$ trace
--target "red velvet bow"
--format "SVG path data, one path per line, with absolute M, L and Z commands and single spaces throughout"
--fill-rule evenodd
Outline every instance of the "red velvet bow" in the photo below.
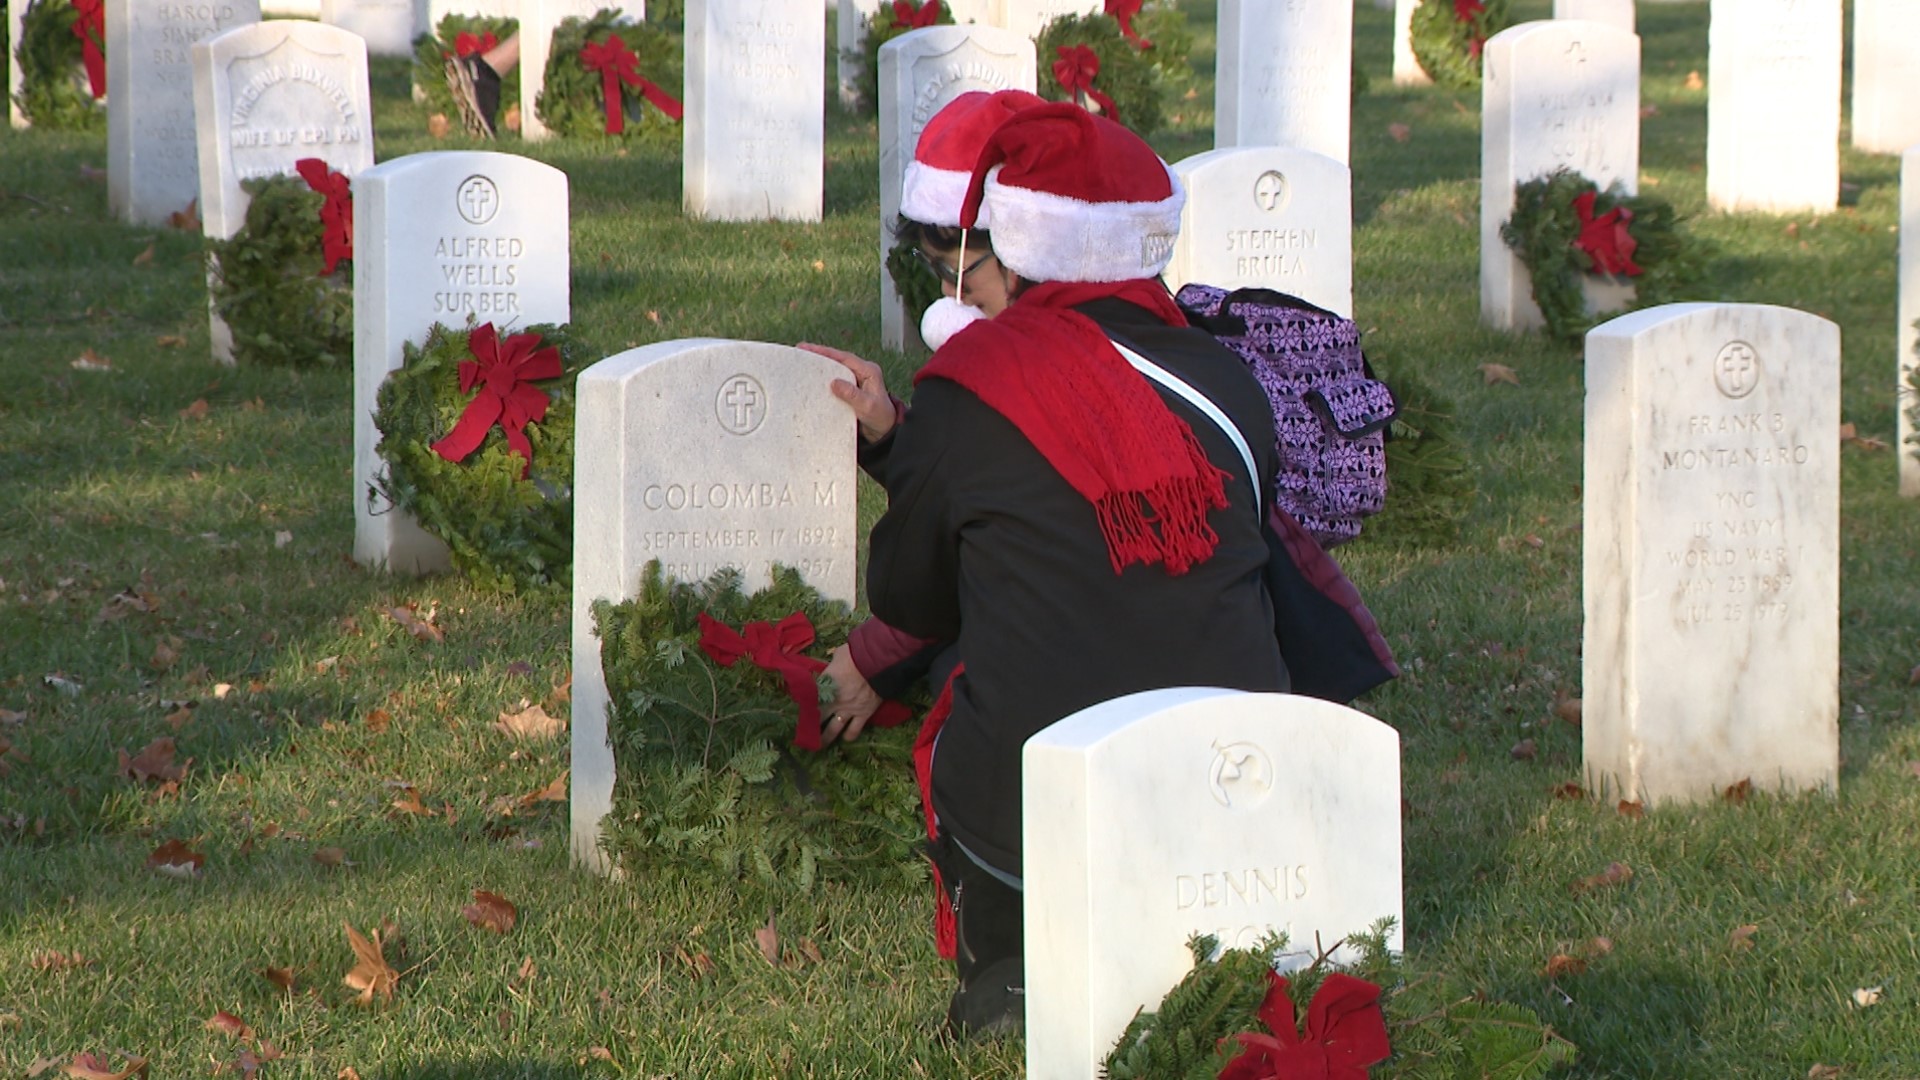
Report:
M 1105 0 L 1105 13 L 1117 21 L 1124 36 L 1144 51 L 1153 47 L 1152 43 L 1139 35 L 1132 25 L 1133 18 L 1142 8 L 1143 0 Z
M 322 229 L 323 256 L 325 260 L 324 274 L 332 274 L 340 260 L 349 260 L 353 257 L 352 242 L 353 215 L 350 182 L 344 174 L 332 170 L 319 158 L 304 158 L 295 163 L 296 172 L 314 191 L 324 196 L 320 214 Z
M 1117 109 L 1112 99 L 1100 90 L 1094 88 L 1093 83 L 1099 72 L 1100 64 L 1098 57 L 1090 47 L 1084 44 L 1075 46 L 1061 46 L 1057 48 L 1057 57 L 1052 66 L 1052 72 L 1061 88 L 1071 95 L 1076 103 L 1085 107 L 1085 98 L 1089 98 L 1100 106 L 1107 119 L 1118 121 Z
M 1218 1074 L 1218 1080 L 1366 1080 L 1368 1068 L 1390 1056 L 1391 1048 L 1378 1003 L 1380 989 L 1367 981 L 1338 972 L 1328 975 L 1309 1004 L 1305 1039 L 1298 1032 L 1287 979 L 1268 971 L 1268 990 L 1259 1010 L 1260 1020 L 1275 1034 L 1241 1033 L 1232 1037 L 1245 1049 Z
M 455 55 L 462 58 L 492 51 L 498 43 L 495 33 L 490 32 L 478 35 L 469 31 L 460 31 L 455 37 Z
M 605 134 L 621 134 L 624 130 L 624 111 L 622 83 L 639 88 L 644 97 L 672 119 L 679 120 L 683 117 L 683 105 L 657 85 L 641 76 L 636 70 L 637 56 L 627 48 L 619 35 L 613 33 L 603 44 L 588 43 L 581 50 L 581 60 L 587 70 L 601 72 L 603 80 L 603 104 L 605 112 Z
M 910 0 L 893 0 L 892 6 L 893 18 L 896 26 L 912 29 L 924 28 L 934 26 L 943 10 L 941 0 L 925 0 L 923 4 L 916 5 Z
M 700 648 L 719 665 L 730 668 L 743 656 L 764 670 L 782 675 L 788 694 L 800 708 L 794 743 L 802 749 L 816 752 L 821 746 L 821 722 L 816 674 L 825 669 L 827 663 L 799 652 L 815 641 L 815 632 L 804 612 L 795 612 L 775 624 L 759 620 L 744 625 L 744 636 L 701 611 L 697 619 L 701 628 Z
M 104 97 L 107 89 L 104 51 L 104 0 L 70 0 L 79 14 L 72 27 L 73 34 L 80 39 L 83 47 L 83 62 L 89 81 L 90 91 L 95 100 Z
M 448 461 L 460 462 L 479 447 L 496 421 L 501 425 L 511 451 L 524 457 L 523 477 L 530 475 L 531 445 L 524 432 L 525 424 L 543 420 L 549 404 L 549 396 L 531 384 L 531 380 L 555 378 L 563 374 L 562 362 L 556 347 L 540 348 L 542 338 L 533 333 L 522 333 L 500 342 L 492 322 L 477 326 L 469 335 L 469 350 L 474 359 L 459 363 L 460 390 L 464 393 L 479 387 L 452 431 L 430 447 Z
M 1593 216 L 1597 193 L 1587 190 L 1571 202 L 1581 222 L 1581 231 L 1574 242 L 1576 247 L 1591 258 L 1595 272 L 1611 275 L 1638 276 L 1644 269 L 1633 262 L 1632 257 L 1637 247 L 1637 240 L 1628 232 L 1633 213 L 1625 207 L 1617 207 L 1598 217 Z

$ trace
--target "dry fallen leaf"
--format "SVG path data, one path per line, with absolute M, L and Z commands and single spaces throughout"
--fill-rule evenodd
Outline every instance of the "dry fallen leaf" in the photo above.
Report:
M 1556 703 L 1553 710 L 1555 715 L 1563 721 L 1577 727 L 1582 725 L 1582 700 L 1578 698 L 1564 698 Z
M 780 950 L 779 937 L 773 914 L 770 912 L 766 925 L 758 928 L 753 933 L 762 955 L 770 965 L 778 967 L 780 963 Z
M 1645 816 L 1643 802 L 1624 800 L 1619 801 L 1616 808 L 1618 813 L 1630 819 L 1639 819 Z
M 122 1067 L 117 1069 L 103 1056 L 84 1051 L 76 1056 L 65 1068 L 62 1075 L 79 1080 L 125 1080 L 136 1075 L 144 1077 L 148 1074 L 147 1059 L 127 1056 Z
M 71 362 L 70 366 L 77 370 L 98 372 L 112 370 L 112 365 L 110 360 L 97 354 L 92 348 L 83 349 L 82 354 Z
M 425 642 L 439 642 L 444 640 L 444 634 L 434 623 L 435 611 L 431 608 L 423 617 L 414 605 L 385 608 L 385 613 L 416 639 Z
M 254 1038 L 253 1029 L 237 1016 L 225 1011 L 218 1011 L 202 1025 L 207 1030 L 218 1031 L 241 1039 L 250 1040 Z
M 159 335 L 156 340 L 156 346 L 163 348 L 171 348 L 184 347 L 187 343 L 187 339 L 180 335 Z
M 23 711 L 18 711 L 0 708 L 0 724 L 7 724 L 18 725 L 23 724 L 28 718 L 28 714 Z
M 1759 929 L 1757 924 L 1746 924 L 1735 928 L 1730 933 L 1728 939 L 1728 946 L 1731 951 L 1750 951 L 1754 946 L 1753 938 Z
M 259 970 L 259 974 L 286 994 L 293 994 L 295 987 L 295 969 L 288 967 L 268 967 Z
M 347 858 L 344 849 L 337 846 L 323 846 L 315 851 L 312 856 L 312 861 L 323 866 L 352 868 L 355 864 Z
M 578 1056 L 577 1063 L 584 1064 L 589 1060 L 598 1060 L 614 1064 L 614 1059 L 610 1051 L 604 1046 L 592 1046 Z
M 158 671 L 164 671 L 173 667 L 178 661 L 183 643 L 179 638 L 169 635 L 157 641 L 152 655 L 149 660 L 149 666 Z
M 179 879 L 191 879 L 197 876 L 205 861 L 205 855 L 192 850 L 184 841 L 170 840 L 153 850 L 146 860 L 147 868 L 163 875 Z
M 1748 799 L 1752 792 L 1752 783 L 1750 778 L 1746 778 L 1726 787 L 1722 793 L 1722 797 L 1725 801 L 1736 804 L 1742 804 Z
M 518 132 L 521 127 L 521 115 L 519 106 L 516 104 L 507 106 L 502 116 L 502 127 L 511 132 Z
M 1531 761 L 1536 757 L 1537 751 L 1535 740 L 1528 738 L 1521 740 L 1512 746 L 1509 751 L 1510 758 L 1517 761 Z
M 354 1068 L 348 1066 L 342 1068 L 336 1075 L 335 1080 L 361 1080 L 360 1076 Z
M 1883 996 L 1883 987 L 1877 986 L 1869 988 L 1856 988 L 1852 993 L 1853 1002 L 1857 1007 L 1864 1008 L 1879 1004 Z
M 170 729 L 178 732 L 193 720 L 195 710 L 191 704 L 185 704 L 166 715 L 163 719 Z
M 349 924 L 343 923 L 343 927 L 356 958 L 356 964 L 343 979 L 344 985 L 359 992 L 356 1000 L 363 1005 L 370 1004 L 375 996 L 391 1000 L 400 974 L 387 964 L 382 953 L 383 937 L 379 929 L 374 930 L 371 940 L 361 935 Z
M 202 227 L 202 221 L 197 211 L 197 198 L 189 202 L 183 210 L 172 212 L 169 216 L 169 226 L 185 231 L 196 232 L 200 231 Z
M 1698 91 L 1704 89 L 1705 83 L 1700 74 L 1697 70 L 1690 70 L 1685 78 L 1684 85 L 1685 89 L 1692 91 Z
M 461 913 L 472 925 L 503 935 L 511 930 L 517 921 L 517 908 L 502 896 L 485 890 L 472 890 L 473 902 L 462 907 Z
M 438 139 L 444 139 L 450 133 L 451 127 L 450 120 L 445 114 L 435 113 L 428 118 L 428 131 L 431 137 Z
M 382 733 L 389 729 L 392 718 L 390 713 L 383 709 L 375 708 L 369 712 L 362 722 L 365 727 L 371 733 Z
M 514 713 L 502 712 L 492 726 L 494 730 L 510 737 L 528 739 L 550 739 L 566 731 L 567 720 L 550 715 L 540 704 L 526 706 Z
M 1406 124 L 1398 122 L 1388 124 L 1388 130 L 1390 136 L 1396 143 L 1406 143 L 1411 138 L 1411 128 Z
M 1838 1066 L 1817 1063 L 1810 1067 L 1807 1076 L 1807 1080 L 1837 1080 L 1842 1074 L 1842 1069 Z
M 676 947 L 676 956 L 684 964 L 691 969 L 696 979 L 702 978 L 713 971 L 715 965 L 708 954 L 704 950 L 689 954 L 685 948 Z
M 155 242 L 150 244 L 132 260 L 132 266 L 146 266 L 152 264 L 156 248 Z
M 420 799 L 417 789 L 410 783 L 401 782 L 397 786 L 401 794 L 391 802 L 392 809 L 411 815 L 427 817 L 436 816 L 437 812 L 424 806 Z
M 93 961 L 76 951 L 70 954 L 52 950 L 44 950 L 34 955 L 29 962 L 29 966 L 32 970 L 57 974 L 70 970 L 91 966 Z
M 1563 953 L 1554 953 L 1542 970 L 1541 974 L 1549 979 L 1582 974 L 1587 968 L 1587 962 L 1584 958 Z
M 124 749 L 118 751 L 119 761 L 118 775 L 141 781 L 178 781 L 183 779 L 185 774 L 185 764 L 175 764 L 174 759 L 176 748 L 174 740 L 169 737 L 161 737 L 153 740 L 136 755 L 130 757 Z
M 1490 385 L 1503 382 L 1514 385 L 1519 385 L 1517 374 L 1510 366 L 1490 362 L 1479 365 L 1478 370 L 1482 373 L 1485 385 Z
M 525 797 L 523 801 L 528 804 L 545 801 L 566 802 L 569 797 L 568 785 L 570 774 L 570 770 L 564 772 L 544 788 Z
M 1552 790 L 1553 797 L 1560 800 L 1571 801 L 1576 801 L 1584 799 L 1585 793 L 1580 783 L 1568 781 L 1556 786 Z
M 1578 894 L 1597 889 L 1624 884 L 1633 878 L 1633 870 L 1624 863 L 1616 861 L 1611 863 L 1599 873 L 1573 882 L 1570 886 L 1571 892 Z

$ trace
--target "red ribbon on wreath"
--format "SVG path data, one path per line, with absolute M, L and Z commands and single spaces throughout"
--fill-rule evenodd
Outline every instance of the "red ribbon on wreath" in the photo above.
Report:
M 815 676 L 827 666 L 825 662 L 799 652 L 815 641 L 815 631 L 804 612 L 795 612 L 776 624 L 763 621 L 748 622 L 741 633 L 701 612 L 697 618 L 702 631 L 698 645 L 714 662 L 728 668 L 744 657 L 762 669 L 782 676 L 788 694 L 800 709 L 794 739 L 795 745 L 811 752 L 821 748 L 821 723 L 818 685 Z
M 1463 23 L 1471 23 L 1486 10 L 1482 0 L 1454 0 L 1454 8 L 1456 19 Z M 1481 56 L 1486 38 L 1475 33 L 1470 39 L 1468 45 L 1469 54 L 1477 59 Z
M 1143 4 L 1143 0 L 1105 0 L 1105 13 L 1117 21 L 1124 36 L 1143 51 L 1153 48 L 1152 43 L 1139 35 L 1132 25 L 1133 17 L 1139 13 Z
M 916 29 L 934 26 L 943 11 L 942 0 L 929 0 L 917 5 L 910 0 L 893 0 L 892 12 L 895 25 L 908 29 Z
M 1099 58 L 1091 47 L 1083 44 L 1075 46 L 1061 46 L 1056 49 L 1058 58 L 1053 62 L 1052 71 L 1057 83 L 1079 104 L 1085 107 L 1087 98 L 1099 105 L 1107 119 L 1118 121 L 1117 108 L 1110 97 L 1092 85 L 1098 75 L 1100 67 Z
M 532 380 L 554 378 L 563 374 L 563 366 L 557 347 L 541 348 L 542 338 L 533 332 L 514 335 L 501 342 L 491 321 L 475 328 L 469 335 L 468 348 L 473 359 L 460 362 L 458 369 L 461 393 L 477 390 L 452 431 L 429 447 L 448 461 L 459 462 L 479 448 L 496 421 L 504 432 L 510 451 L 520 455 L 526 463 L 522 477 L 530 475 L 531 445 L 524 432 L 526 423 L 543 421 L 550 400 L 547 394 L 530 384 Z
M 638 59 L 618 34 L 611 34 L 604 43 L 596 44 L 590 42 L 581 49 L 581 61 L 588 71 L 601 73 L 603 81 L 603 105 L 605 113 L 605 134 L 619 134 L 624 132 L 624 112 L 622 84 L 637 87 L 644 97 L 672 119 L 678 121 L 683 117 L 683 105 L 656 84 L 640 75 L 636 69 Z
M 496 34 L 489 32 L 477 35 L 469 31 L 459 31 L 455 38 L 455 56 L 462 58 L 492 51 L 498 44 Z
M 104 48 L 104 0 L 70 0 L 79 15 L 72 26 L 72 32 L 82 43 L 83 63 L 88 77 L 91 96 L 97 100 L 105 96 L 107 90 Z
M 1378 1001 L 1380 988 L 1362 979 L 1338 972 L 1329 974 L 1309 1003 L 1305 1038 L 1300 1035 L 1287 979 L 1268 970 L 1268 989 L 1257 1014 L 1273 1035 L 1246 1032 L 1232 1036 L 1244 1050 L 1218 1074 L 1218 1080 L 1364 1080 L 1370 1066 L 1386 1059 L 1392 1051 Z
M 332 274 L 341 260 L 351 260 L 353 256 L 352 234 L 353 218 L 350 181 L 344 174 L 329 169 L 325 162 L 317 158 L 304 158 L 295 163 L 296 172 L 310 188 L 324 197 L 320 213 L 325 274 Z
M 1624 207 L 1617 207 L 1597 217 L 1593 214 L 1597 193 L 1589 190 L 1574 198 L 1572 204 L 1581 224 L 1581 230 L 1574 242 L 1575 246 L 1592 259 L 1594 272 L 1618 276 L 1638 276 L 1644 269 L 1631 261 L 1638 243 L 1629 230 L 1633 212 Z

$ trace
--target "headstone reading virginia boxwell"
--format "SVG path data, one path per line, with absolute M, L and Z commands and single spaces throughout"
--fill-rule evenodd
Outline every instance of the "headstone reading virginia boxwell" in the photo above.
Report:
M 1920 497 L 1920 444 L 1912 441 L 1920 437 L 1920 425 L 1915 425 L 1911 410 L 1920 402 L 1920 391 L 1914 390 L 1913 373 L 1920 364 L 1915 348 L 1920 348 L 1920 330 L 1915 329 L 1920 317 L 1920 145 L 1915 145 L 1903 154 L 1901 189 L 1901 215 L 1899 228 L 1898 343 L 1896 398 L 1898 416 L 1896 447 L 1899 455 L 1899 491 L 1905 497 Z
M 1431 83 L 1431 78 L 1420 64 L 1412 48 L 1411 21 L 1413 13 L 1420 5 L 1423 0 L 1395 0 L 1394 17 L 1392 80 L 1395 85 L 1426 85 Z
M 668 580 L 701 581 L 724 567 L 739 568 L 749 592 L 769 584 L 774 563 L 794 568 L 826 597 L 854 603 L 858 533 L 853 416 L 829 391 L 845 369 L 819 356 L 783 345 L 711 339 L 666 341 L 618 354 L 586 369 L 576 383 L 572 640 L 572 849 L 575 860 L 602 871 L 609 869 L 597 843 L 600 820 L 610 809 L 616 770 L 608 738 L 608 695 L 590 608 L 595 601 L 634 598 L 647 563 L 658 559 Z
M 368 53 L 375 56 L 411 56 L 415 31 L 415 0 L 322 0 L 320 21 L 358 34 L 365 39 Z
M 879 72 L 880 275 L 882 343 L 886 348 L 904 349 L 910 336 L 904 306 L 883 263 L 897 240 L 895 228 L 903 196 L 903 177 L 921 132 L 933 115 L 954 99 L 969 91 L 1035 90 L 1036 60 L 1033 40 L 991 26 L 932 26 L 902 34 L 880 46 L 878 62 Z
M 1635 31 L 1635 15 L 1633 0 L 1553 0 L 1553 18 L 1564 19 L 1601 22 L 1631 33 Z
M 1357 710 L 1307 697 L 1203 688 L 1147 691 L 1095 705 L 1057 722 L 1027 740 L 1022 757 L 1027 1076 L 1037 1078 L 1090 1078 L 1138 1009 L 1153 1009 L 1193 965 L 1186 941 L 1194 933 L 1212 934 L 1223 948 L 1251 948 L 1276 929 L 1289 938 L 1280 966 L 1302 967 L 1316 952 L 1387 917 L 1396 921 L 1388 945 L 1399 949 L 1402 913 L 1400 745 L 1393 728 Z
M 1586 336 L 1584 535 L 1583 748 L 1589 789 L 1606 800 L 1702 802 L 1745 780 L 1765 791 L 1831 787 L 1837 782 L 1839 419 L 1840 333 L 1832 322 L 1798 310 L 1746 304 L 1675 304 L 1633 312 L 1598 326 Z
M 1908 0 L 1857 0 L 1854 5 L 1853 66 L 1851 124 L 1853 147 L 1869 152 L 1897 154 L 1920 142 L 1920 5 Z
M 1480 252 L 1482 322 L 1503 330 L 1525 330 L 1543 325 L 1527 271 L 1500 236 L 1500 229 L 1513 212 L 1516 183 L 1541 177 L 1563 167 L 1580 173 L 1604 190 L 1617 183 L 1629 193 L 1637 191 L 1639 151 L 1639 38 L 1606 24 L 1569 20 L 1525 22 L 1490 37 L 1483 52 L 1482 169 Z M 1621 308 L 1632 298 L 1631 285 L 1590 277 L 1585 290 L 1588 307 L 1596 313 Z
M 1171 290 L 1193 281 L 1228 289 L 1262 287 L 1290 293 L 1346 317 L 1353 315 L 1352 219 L 1350 170 L 1342 162 L 1308 150 L 1282 147 L 1242 147 L 1208 151 L 1173 164 L 1188 193 L 1173 256 L 1163 276 Z
M 601 9 L 612 8 L 631 21 L 640 22 L 645 18 L 644 0 L 626 0 L 620 3 L 610 3 L 603 0 L 520 0 L 519 28 L 521 53 L 520 68 L 520 132 L 523 139 L 538 140 L 547 137 L 550 131 L 537 115 L 536 102 L 544 87 L 544 76 L 550 59 L 553 30 L 566 18 L 590 19 Z
M 1832 211 L 1837 206 L 1839 183 L 1838 153 L 1842 68 L 1842 0 L 1714 0 L 1710 6 L 1706 180 L 1709 206 L 1717 210 L 1780 213 Z
M 108 82 L 108 184 L 110 205 L 115 218 L 136 225 L 162 224 L 200 198 L 191 46 L 216 34 L 260 20 L 259 0 L 215 0 L 203 3 L 149 3 L 144 0 L 107 0 L 105 11 Z
M 687 0 L 685 24 L 686 90 L 684 123 L 683 204 L 688 215 L 717 220 L 820 220 L 823 211 L 824 67 L 824 17 L 809 4 L 770 3 L 765 0 Z
M 1253 146 L 1284 146 L 1304 148 L 1346 163 L 1350 156 L 1353 7 L 1347 3 L 1277 2 L 1273 0 L 1219 0 L 1214 147 Z
M 386 161 L 354 177 L 354 452 L 355 560 L 365 565 L 416 574 L 448 567 L 448 549 L 410 518 L 367 491 L 385 466 L 377 451 L 380 434 L 373 421 L 380 385 L 402 363 L 404 343 L 419 343 L 436 321 L 456 329 L 491 321 L 502 334 L 540 323 L 564 323 L 570 319 L 569 192 L 564 172 L 520 155 L 486 152 L 429 152 Z

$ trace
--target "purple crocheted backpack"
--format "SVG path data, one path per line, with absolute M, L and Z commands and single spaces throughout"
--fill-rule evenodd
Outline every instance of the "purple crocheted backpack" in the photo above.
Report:
M 1269 289 L 1247 288 L 1231 292 L 1212 286 L 1188 284 L 1175 297 L 1193 324 L 1204 328 L 1244 360 L 1269 397 L 1274 412 L 1280 462 L 1274 500 L 1327 547 L 1355 538 L 1361 530 L 1361 519 L 1382 510 L 1388 486 L 1383 433 L 1399 410 L 1390 388 L 1373 378 L 1360 348 L 1356 323 L 1298 298 Z

